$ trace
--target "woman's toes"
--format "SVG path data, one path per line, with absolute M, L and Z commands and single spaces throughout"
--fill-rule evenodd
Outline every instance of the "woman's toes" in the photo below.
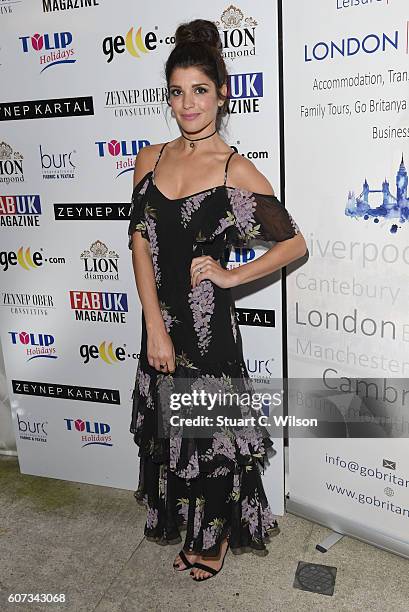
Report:
M 178 554 L 175 559 L 173 563 L 174 568 L 178 570 L 182 570 L 187 569 L 188 566 L 186 564 L 181 558 L 179 554 Z M 192 552 L 189 553 L 185 552 L 186 557 L 189 562 L 189 563 L 194 564 L 197 559 L 199 557 Z
M 204 571 L 204 570 L 196 568 L 194 568 L 191 572 L 192 577 L 196 578 L 197 580 L 201 580 L 205 578 L 209 575 L 209 573 Z
M 181 559 L 179 555 L 178 554 L 174 561 L 174 567 L 177 569 L 184 569 L 185 565 Z

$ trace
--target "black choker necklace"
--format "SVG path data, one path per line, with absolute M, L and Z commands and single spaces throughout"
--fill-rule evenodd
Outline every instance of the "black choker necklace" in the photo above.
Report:
M 183 138 L 190 141 L 190 147 L 193 148 L 194 148 L 195 144 L 193 144 L 197 141 L 203 140 L 209 138 L 214 135 L 217 131 L 216 129 L 214 132 L 207 136 L 195 139 L 191 139 L 185 136 L 183 133 L 181 134 Z

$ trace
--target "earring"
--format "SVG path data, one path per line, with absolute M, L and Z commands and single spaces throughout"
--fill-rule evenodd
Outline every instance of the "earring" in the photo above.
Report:
M 173 109 L 171 109 L 171 117 L 174 118 L 175 118 L 175 114 Z

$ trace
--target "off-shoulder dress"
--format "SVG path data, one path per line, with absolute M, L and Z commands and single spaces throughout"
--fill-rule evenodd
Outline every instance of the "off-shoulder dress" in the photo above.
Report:
M 225 254 L 233 246 L 244 246 L 255 240 L 280 242 L 294 237 L 300 230 L 290 214 L 275 196 L 256 193 L 227 186 L 227 172 L 232 153 L 226 163 L 223 184 L 179 199 L 168 199 L 155 185 L 155 170 L 166 143 L 161 150 L 153 170 L 147 173 L 133 189 L 128 232 L 128 246 L 132 249 L 132 235 L 137 230 L 149 242 L 159 303 L 165 326 L 173 342 L 176 358 L 175 373 L 162 373 L 149 365 L 147 358 L 147 333 L 144 314 L 142 316 L 140 358 L 137 367 L 132 402 L 130 430 L 139 449 L 139 480 L 135 498 L 146 506 L 147 516 L 144 532 L 147 538 L 162 544 L 181 542 L 180 529 L 186 528 L 184 549 L 206 556 L 218 555 L 221 541 L 228 535 L 231 549 L 237 552 L 253 549 L 267 555 L 266 544 L 279 530 L 264 491 L 260 469 L 264 470 L 266 458 L 274 456 L 273 441 L 263 427 L 246 427 L 229 430 L 224 427 L 214 428 L 211 435 L 194 437 L 183 428 L 166 427 L 169 414 L 169 392 L 186 386 L 188 380 L 192 389 L 250 391 L 252 386 L 244 360 L 241 334 L 237 322 L 231 289 L 221 288 L 206 278 L 193 289 L 191 285 L 190 269 L 192 258 L 208 254 L 227 268 Z

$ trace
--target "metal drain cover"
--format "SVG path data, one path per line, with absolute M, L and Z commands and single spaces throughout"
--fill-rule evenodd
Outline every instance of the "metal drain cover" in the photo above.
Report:
M 295 575 L 293 586 L 295 588 L 325 595 L 333 595 L 334 591 L 337 568 L 330 566 L 299 561 Z

